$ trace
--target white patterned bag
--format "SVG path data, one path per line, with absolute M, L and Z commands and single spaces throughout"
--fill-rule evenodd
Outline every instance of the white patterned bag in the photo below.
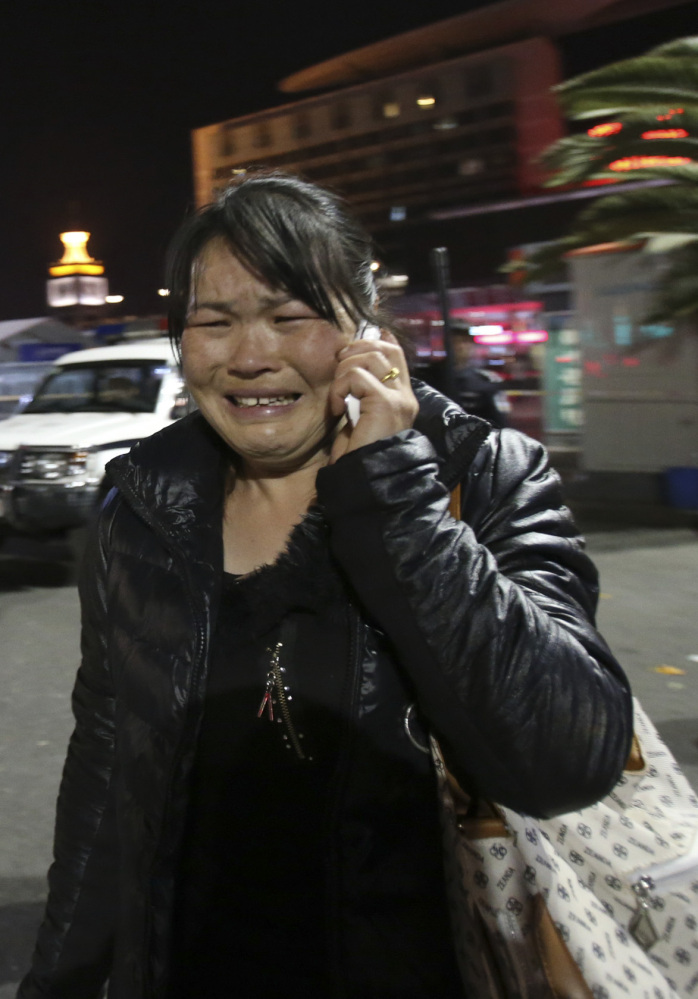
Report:
M 447 879 L 459 962 L 467 993 L 482 999 L 664 999 L 698 997 L 698 801 L 686 779 L 639 704 L 635 700 L 635 732 L 642 754 L 641 768 L 625 772 L 611 794 L 593 806 L 549 820 L 535 820 L 503 807 L 491 806 L 490 815 L 470 815 L 467 798 L 446 771 L 438 745 L 432 738 L 432 752 L 440 784 Z

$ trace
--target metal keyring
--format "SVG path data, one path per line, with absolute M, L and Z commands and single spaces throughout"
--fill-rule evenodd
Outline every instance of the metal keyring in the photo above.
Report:
M 423 744 L 417 741 L 413 735 L 410 728 L 411 722 L 416 713 L 416 708 L 414 703 L 407 705 L 404 718 L 404 728 L 407 736 L 416 749 L 426 754 L 430 754 L 431 751 L 428 742 L 427 744 Z

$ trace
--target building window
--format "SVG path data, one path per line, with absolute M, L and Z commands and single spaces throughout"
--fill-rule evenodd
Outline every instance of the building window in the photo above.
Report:
M 484 163 L 482 159 L 476 157 L 460 160 L 457 166 L 458 173 L 460 176 L 467 177 L 475 176 L 483 172 L 484 168 Z
M 260 122 L 257 127 L 254 136 L 254 144 L 256 148 L 268 148 L 272 143 L 272 133 L 268 122 Z
M 419 108 L 423 110 L 432 110 L 439 104 L 439 95 L 436 83 L 432 80 L 426 80 L 418 85 L 416 97 L 416 103 Z
M 224 127 L 219 134 L 219 156 L 226 157 L 233 155 L 237 151 L 236 134 L 235 129 L 230 127 Z
M 396 99 L 393 91 L 382 91 L 375 96 L 373 107 L 373 116 L 375 120 L 380 121 L 389 118 L 389 119 L 399 117 L 401 111 L 400 104 Z
M 487 97 L 491 95 L 494 89 L 494 78 L 493 67 L 491 63 L 483 63 L 466 70 L 465 81 L 465 87 L 466 97 L 470 99 L 479 99 Z
M 351 105 L 346 101 L 337 101 L 331 108 L 330 117 L 331 127 L 335 130 L 340 130 L 350 127 L 352 123 Z
M 387 157 L 385 153 L 378 153 L 367 157 L 364 162 L 366 169 L 371 170 L 379 169 L 385 166 L 387 162 Z
M 307 138 L 311 135 L 312 131 L 310 118 L 307 112 L 299 112 L 292 118 L 292 131 L 294 139 L 303 139 Z

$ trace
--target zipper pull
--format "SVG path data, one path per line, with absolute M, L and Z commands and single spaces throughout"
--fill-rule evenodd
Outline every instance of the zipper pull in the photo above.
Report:
M 274 718 L 272 694 L 274 686 L 274 677 L 270 670 L 270 672 L 267 677 L 265 690 L 258 710 L 257 717 L 261 718 L 266 708 L 269 720 L 273 722 Z
M 631 935 L 643 950 L 647 952 L 652 948 L 659 938 L 658 934 L 651 918 L 649 901 L 650 893 L 655 887 L 654 881 L 648 875 L 644 875 L 632 884 L 632 889 L 636 896 L 638 904 L 637 909 L 631 918 L 628 929 Z

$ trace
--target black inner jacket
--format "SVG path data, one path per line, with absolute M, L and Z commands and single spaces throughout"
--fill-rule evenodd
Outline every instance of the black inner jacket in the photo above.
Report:
M 324 999 L 330 994 L 329 958 L 325 928 L 326 896 L 325 870 L 329 851 L 326 805 L 339 761 L 341 695 L 350 663 L 346 588 L 329 556 L 321 515 L 314 509 L 294 531 L 284 554 L 273 564 L 243 578 L 225 575 L 191 787 L 190 806 L 175 904 L 171 999 L 186 999 L 198 993 L 227 998 L 233 981 L 248 999 L 271 999 L 283 987 L 285 994 Z M 399 922 L 412 947 L 390 950 L 390 937 L 384 939 L 386 963 L 394 967 L 394 995 L 400 999 L 463 996 L 449 936 L 443 877 L 431 861 L 439 855 L 439 840 L 414 812 L 404 876 L 381 902 Z M 269 664 L 279 642 L 286 714 L 273 687 L 271 712 L 265 697 Z M 383 816 L 385 841 L 404 835 L 399 811 Z M 431 870 L 433 881 L 416 894 L 410 891 L 411 868 Z M 380 911 L 373 915 L 376 933 L 384 933 Z

